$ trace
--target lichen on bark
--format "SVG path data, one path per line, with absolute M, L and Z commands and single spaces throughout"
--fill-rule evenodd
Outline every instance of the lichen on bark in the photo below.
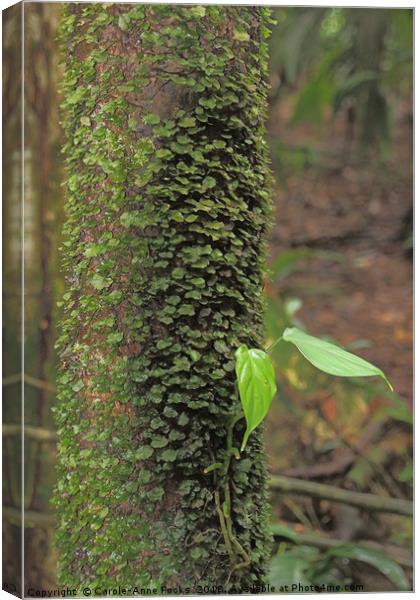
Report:
M 234 534 L 250 558 L 250 564 L 235 570 L 223 537 L 215 499 L 221 487 L 216 474 L 203 473 L 209 464 L 223 460 L 226 452 L 227 417 L 237 406 L 233 352 L 242 343 L 254 346 L 262 344 L 264 237 L 271 212 L 267 150 L 265 140 L 268 8 L 254 7 L 97 4 L 67 4 L 61 22 L 65 65 L 63 117 L 67 138 L 67 218 L 63 256 L 68 282 L 59 347 L 61 358 L 60 392 L 56 415 L 59 432 L 59 474 L 55 500 L 59 522 L 57 540 L 60 553 L 60 581 L 64 585 L 87 583 L 104 585 L 222 585 L 231 590 L 263 581 L 270 546 L 265 460 L 260 430 L 254 433 L 240 459 L 230 462 L 231 521 Z M 243 419 L 233 428 L 233 445 L 239 446 L 245 429 Z

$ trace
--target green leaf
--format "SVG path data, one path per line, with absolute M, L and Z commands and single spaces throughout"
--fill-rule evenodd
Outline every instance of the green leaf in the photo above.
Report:
M 102 290 L 110 286 L 112 282 L 109 278 L 106 279 L 99 275 L 100 274 L 96 274 L 91 278 L 90 282 L 93 287 L 98 290 Z
M 300 544 L 301 542 L 299 535 L 292 529 L 290 527 L 284 526 L 278 523 L 274 523 L 276 524 L 271 525 L 271 532 L 273 536 L 278 537 L 284 538 L 296 544 Z
M 191 128 L 196 126 L 196 119 L 192 117 L 186 117 L 179 122 L 179 126 L 185 128 Z
M 206 8 L 203 6 L 192 6 L 194 7 L 190 8 L 190 12 L 192 15 L 200 18 L 205 16 L 206 12 Z
M 402 568 L 392 559 L 385 552 L 364 547 L 349 544 L 336 547 L 328 551 L 327 555 L 335 557 L 344 558 L 364 562 L 374 567 L 390 580 L 396 586 L 399 591 L 405 591 L 410 590 L 410 586 Z
M 79 392 L 84 386 L 84 384 L 82 380 L 80 380 L 76 382 L 76 383 L 72 385 L 72 389 L 76 392 Z
M 204 178 L 202 187 L 203 187 L 204 190 L 210 189 L 216 186 L 217 182 L 215 178 L 210 176 L 208 176 Z
M 307 577 L 306 573 L 308 569 L 308 562 L 302 557 L 285 554 L 277 554 L 271 559 L 268 578 L 271 585 L 278 589 L 284 586 L 289 586 L 292 584 L 300 583 L 303 585 L 308 585 L 311 583 Z
M 84 256 L 87 258 L 90 258 L 98 256 L 102 251 L 102 247 L 96 244 L 97 245 L 88 246 L 84 252 Z
M 123 14 L 119 16 L 118 22 L 118 26 L 119 26 L 121 30 L 126 31 L 128 30 L 130 22 L 130 16 L 127 14 Z
M 120 342 L 123 338 L 123 333 L 121 332 L 112 332 L 114 333 L 110 333 L 107 337 L 107 342 L 112 343 L 116 343 Z
M 384 379 L 391 389 L 393 389 L 391 384 L 385 375 L 381 370 L 365 360 L 358 357 L 329 342 L 314 337 L 294 327 L 286 329 L 283 334 L 283 340 L 291 343 L 295 345 L 301 353 L 309 362 L 322 371 L 332 375 L 346 377 L 355 377 L 378 376 Z
M 246 42 L 250 40 L 250 38 L 249 34 L 245 31 L 237 29 L 235 29 L 233 33 L 233 38 L 241 42 Z
M 163 452 L 161 456 L 166 461 L 171 462 L 175 461 L 178 453 L 177 451 L 172 449 L 168 449 Z
M 239 393 L 243 409 L 247 424 L 247 428 L 242 442 L 241 451 L 243 450 L 252 431 L 259 425 L 266 415 L 276 391 L 275 376 L 274 369 L 269 357 L 264 351 L 254 348 L 249 349 L 244 345 L 237 349 L 235 354 L 236 358 L 236 371 Z
M 165 447 L 168 443 L 168 439 L 162 436 L 155 437 L 157 438 L 152 439 L 151 444 L 152 448 L 161 448 Z
M 169 158 L 173 156 L 173 154 L 169 149 L 165 148 L 161 148 L 156 151 L 156 158 L 162 159 L 167 158 Z
M 195 313 L 194 307 L 190 305 L 184 304 L 180 306 L 178 310 L 178 314 L 183 315 L 193 316 Z
M 157 114 L 149 113 L 143 117 L 143 122 L 147 125 L 152 125 L 150 126 L 156 125 L 160 123 L 160 118 Z
M 98 516 L 102 519 L 104 519 L 107 515 L 109 511 L 109 509 L 107 506 L 100 511 Z
M 149 446 L 143 446 L 143 447 L 137 450 L 135 454 L 136 461 L 137 460 L 145 460 L 151 457 L 153 453 L 153 449 Z

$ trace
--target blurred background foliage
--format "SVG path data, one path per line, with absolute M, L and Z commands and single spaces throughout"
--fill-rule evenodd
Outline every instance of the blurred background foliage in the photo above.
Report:
M 290 344 L 280 344 L 273 350 L 279 390 L 267 423 L 267 442 L 271 473 L 355 491 L 402 499 L 412 498 L 411 296 L 412 206 L 412 10 L 403 10 L 291 7 L 275 9 L 276 20 L 270 41 L 270 116 L 268 130 L 275 181 L 274 223 L 270 240 L 270 272 L 267 282 L 266 328 L 268 343 L 279 336 L 285 327 L 294 325 L 331 340 L 381 366 L 395 384 L 395 393 L 376 381 L 345 381 L 316 371 Z M 277 550 L 272 562 L 271 580 L 280 586 L 294 578 L 308 584 L 356 584 L 370 591 L 403 589 L 409 585 L 412 536 L 412 525 L 410 517 L 379 513 L 314 497 L 278 492 L 272 497 Z
M 412 55 L 412 10 L 309 8 L 277 8 L 270 44 L 270 105 L 268 131 L 274 178 L 274 212 L 269 244 L 269 268 L 266 284 L 266 317 L 267 345 L 279 336 L 287 326 L 296 325 L 360 354 L 384 370 L 395 386 L 393 393 L 378 381 L 343 380 L 318 372 L 288 344 L 279 344 L 273 353 L 279 390 L 267 420 L 266 437 L 270 474 L 299 480 L 406 502 L 412 497 Z M 26 481 L 27 583 L 36 588 L 52 588 L 55 581 L 55 555 L 52 543 L 53 517 L 49 503 L 54 477 L 55 434 L 52 430 L 56 357 L 53 346 L 63 284 L 57 258 L 63 219 L 62 162 L 59 150 L 62 140 L 58 111 L 60 74 L 56 38 L 60 4 L 26 4 L 25 47 L 32 61 L 26 61 L 26 106 L 25 188 L 26 284 L 27 442 L 25 446 Z M 272 584 L 363 585 L 365 591 L 404 589 L 411 584 L 412 519 L 408 516 L 334 502 L 332 498 L 273 489 L 273 530 L 276 542 L 270 573 Z M 13 425 L 20 421 L 16 408 L 21 384 L 16 378 L 18 356 L 10 352 L 5 375 L 5 500 L 6 508 L 5 548 L 16 549 L 19 542 L 19 498 L 10 483 L 20 451 Z M 7 346 L 13 348 L 20 332 L 15 280 L 18 276 L 19 248 L 11 242 L 16 238 L 16 221 L 9 217 L 4 245 L 9 272 L 4 292 Z M 16 51 L 14 22 L 5 20 L 5 35 L 11 79 Z M 6 180 L 5 213 L 16 211 L 16 197 Z M 11 83 L 4 90 L 5 106 L 13 107 L 16 89 Z M 11 174 L 17 160 L 19 149 L 6 147 Z M 16 139 L 16 123 L 11 117 L 6 124 L 6 139 Z M 13 574 L 13 551 L 4 575 Z
M 389 140 L 392 120 L 392 99 L 399 94 L 410 94 L 412 71 L 412 16 L 409 10 L 322 8 L 290 8 L 277 10 L 277 24 L 274 28 L 271 43 L 272 102 L 276 102 L 285 94 L 296 91 L 291 124 L 309 120 L 320 127 L 325 123 L 326 108 L 334 117 L 341 111 L 345 111 L 349 138 L 356 135 L 362 145 L 376 144 L 380 148 Z

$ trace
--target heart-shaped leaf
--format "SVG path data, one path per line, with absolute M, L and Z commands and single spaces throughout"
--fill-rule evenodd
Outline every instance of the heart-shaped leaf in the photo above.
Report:
M 237 349 L 235 354 L 236 358 L 236 371 L 239 393 L 243 409 L 247 424 L 247 428 L 242 442 L 241 451 L 243 450 L 252 431 L 259 425 L 266 415 L 276 391 L 275 376 L 274 369 L 270 359 L 266 352 L 259 349 L 249 348 L 244 345 Z
M 307 334 L 297 328 L 287 328 L 283 334 L 283 340 L 294 344 L 305 358 L 312 364 L 320 370 L 332 375 L 347 377 L 355 377 L 378 376 L 384 379 L 391 389 L 393 389 L 391 384 L 385 375 L 381 370 L 370 363 L 335 345 Z

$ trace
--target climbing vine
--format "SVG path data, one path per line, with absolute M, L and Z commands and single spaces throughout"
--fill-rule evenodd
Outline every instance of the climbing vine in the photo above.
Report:
M 270 544 L 265 463 L 260 431 L 254 433 L 239 459 L 231 460 L 244 435 L 244 422 L 235 420 L 240 404 L 235 385 L 235 348 L 262 345 L 264 238 L 271 213 L 267 150 L 264 138 L 269 10 L 261 7 L 88 4 L 66 4 L 61 25 L 65 78 L 63 84 L 63 119 L 67 140 L 64 150 L 67 163 L 67 218 L 62 255 L 69 288 L 63 298 L 64 315 L 58 346 L 62 361 L 56 415 L 59 437 L 59 471 L 55 499 L 59 523 L 57 537 L 62 585 L 98 584 L 179 585 L 225 585 L 229 591 L 263 581 Z M 211 463 L 223 466 L 204 473 Z
M 322 371 L 336 376 L 347 377 L 361 377 L 372 376 L 381 377 L 392 390 L 392 385 L 382 370 L 363 359 L 329 342 L 312 336 L 296 328 L 287 328 L 279 338 L 270 345 L 267 351 L 255 348 L 247 348 L 244 344 L 235 351 L 236 361 L 237 387 L 242 405 L 232 414 L 227 414 L 226 454 L 223 462 L 212 463 L 205 469 L 204 473 L 219 472 L 220 482 L 214 493 L 217 511 L 225 545 L 228 550 L 231 566 L 228 581 L 234 572 L 249 566 L 251 559 L 234 534 L 231 513 L 231 493 L 230 470 L 232 457 L 240 460 L 240 451 L 244 450 L 251 434 L 265 418 L 276 392 L 275 372 L 268 353 L 279 343 L 292 343 L 310 363 Z M 243 418 L 247 421 L 247 426 L 240 450 L 233 445 L 233 428 Z M 220 496 L 223 492 L 223 502 Z

